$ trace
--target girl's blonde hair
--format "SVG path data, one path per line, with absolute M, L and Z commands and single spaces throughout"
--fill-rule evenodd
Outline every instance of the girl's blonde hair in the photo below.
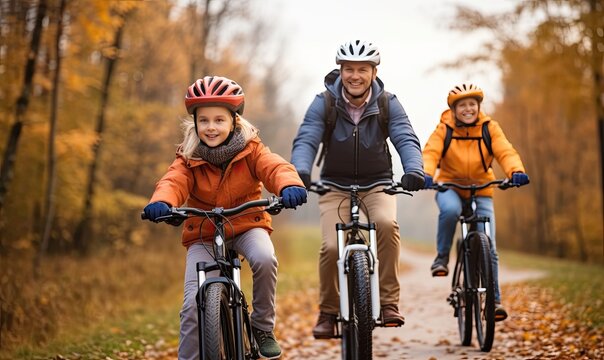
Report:
M 184 137 L 183 142 L 179 144 L 177 152 L 188 160 L 192 158 L 195 149 L 199 146 L 200 142 L 199 136 L 196 132 L 194 121 L 192 116 L 184 118 L 181 125 Z M 259 130 L 248 121 L 240 115 L 236 113 L 235 122 L 235 128 L 239 128 L 245 140 L 246 144 L 252 139 L 258 136 Z

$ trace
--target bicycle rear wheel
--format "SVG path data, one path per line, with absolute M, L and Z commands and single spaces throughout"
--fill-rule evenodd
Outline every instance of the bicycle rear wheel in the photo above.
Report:
M 492 267 L 489 238 L 483 233 L 476 233 L 472 242 L 473 246 L 472 251 L 475 261 L 473 265 L 474 271 L 473 285 L 476 289 L 473 300 L 474 306 L 474 317 L 479 345 L 482 351 L 487 352 L 491 350 L 494 338 L 495 321 L 494 316 L 494 281 L 492 277 Z
M 205 308 L 203 311 L 204 321 L 203 338 L 203 359 L 212 360 L 227 360 L 234 359 L 236 355 L 233 325 L 233 320 L 229 305 L 229 295 L 227 289 L 223 283 L 212 283 L 207 287 L 205 297 Z
M 467 290 L 468 284 L 466 270 L 465 253 L 463 241 L 457 241 L 457 258 L 452 280 L 452 292 L 451 296 L 452 304 L 454 307 L 454 316 L 457 317 L 459 335 L 462 346 L 468 346 L 471 344 L 472 328 L 472 299 Z

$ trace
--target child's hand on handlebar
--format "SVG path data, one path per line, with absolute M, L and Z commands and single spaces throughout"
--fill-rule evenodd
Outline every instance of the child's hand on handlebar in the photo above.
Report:
M 169 205 L 163 202 L 159 201 L 158 202 L 154 202 L 147 205 L 143 210 L 147 219 L 155 222 L 157 218 L 164 216 L 170 215 L 170 209 Z
M 425 181 L 424 185 L 424 189 L 430 189 L 433 185 L 434 184 L 432 176 L 425 174 L 425 178 L 424 176 Z
M 512 174 L 511 183 L 514 185 L 520 186 L 528 184 L 530 181 L 528 175 L 522 172 L 517 172 Z
M 303 204 L 307 202 L 307 193 L 305 188 L 297 186 L 289 186 L 282 190 L 281 195 L 283 204 L 285 208 L 289 208 L 294 209 L 298 206 Z

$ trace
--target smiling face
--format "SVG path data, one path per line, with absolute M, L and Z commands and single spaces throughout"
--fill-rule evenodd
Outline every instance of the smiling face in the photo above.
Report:
M 353 104 L 358 105 L 364 101 L 372 82 L 376 78 L 377 68 L 368 62 L 343 62 L 340 69 L 342 81 L 347 97 Z
M 224 107 L 217 106 L 215 107 L 200 107 L 196 109 L 197 127 L 199 137 L 208 147 L 215 147 L 221 144 L 226 140 L 233 128 L 233 119 L 229 110 Z
M 456 119 L 466 124 L 471 124 L 475 123 L 478 117 L 479 111 L 479 103 L 475 98 L 469 97 L 470 98 L 465 98 L 458 101 L 454 104 L 454 111 Z

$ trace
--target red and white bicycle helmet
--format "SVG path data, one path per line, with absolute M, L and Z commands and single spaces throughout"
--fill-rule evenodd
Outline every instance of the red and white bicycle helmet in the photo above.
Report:
M 452 107 L 455 102 L 459 100 L 464 98 L 473 97 L 477 99 L 479 104 L 481 103 L 484 97 L 483 90 L 477 86 L 473 84 L 462 83 L 453 87 L 450 91 L 447 98 L 448 107 Z
M 244 107 L 244 94 L 242 88 L 236 82 L 225 77 L 215 76 L 207 76 L 203 78 L 196 80 L 193 84 L 189 86 L 185 99 L 185 105 L 189 114 L 193 114 L 198 107 L 223 106 L 238 114 L 242 114 Z
M 361 40 L 354 40 L 345 43 L 340 46 L 336 54 L 336 64 L 340 65 L 343 62 L 349 61 L 356 62 L 368 62 L 376 66 L 380 64 L 380 54 L 377 46 L 369 42 Z

